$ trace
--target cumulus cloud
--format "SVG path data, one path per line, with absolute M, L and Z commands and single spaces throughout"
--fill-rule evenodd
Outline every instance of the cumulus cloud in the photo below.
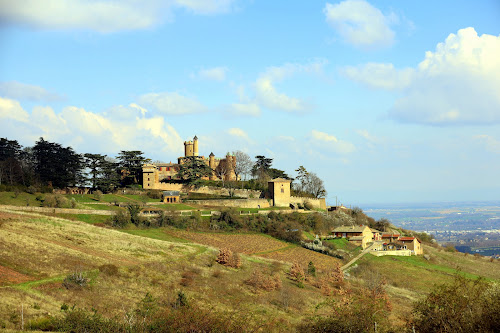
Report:
M 147 110 L 138 108 L 133 105 L 119 107 L 123 111 L 130 108 L 130 115 L 135 114 L 135 116 L 121 118 L 112 117 L 107 114 L 99 114 L 74 106 L 65 107 L 61 112 L 57 113 L 50 107 L 35 106 L 30 114 L 24 110 L 17 101 L 7 100 L 0 97 L 0 131 L 11 135 L 15 134 L 16 138 L 28 140 L 42 136 L 46 139 L 73 146 L 76 151 L 83 152 L 108 153 L 115 154 L 121 150 L 139 150 L 167 155 L 176 154 L 182 154 L 182 141 L 175 128 L 166 122 L 165 118 L 160 116 L 150 117 L 145 116 Z M 10 128 L 15 128 L 16 132 L 12 132 Z
M 355 146 L 351 143 L 346 141 L 340 140 L 333 135 L 323 132 L 316 130 L 312 130 L 310 134 L 310 142 L 315 145 L 324 150 L 328 151 L 332 151 L 337 153 L 346 154 L 354 152 L 356 150 Z
M 357 47 L 373 49 L 388 46 L 394 43 L 395 32 L 390 28 L 390 24 L 398 20 L 396 15 L 392 13 L 386 16 L 379 10 L 363 0 L 348 0 L 335 4 L 327 3 L 323 11 L 326 17 L 327 23 L 347 42 Z
M 0 95 L 10 98 L 18 100 L 25 100 L 38 102 L 42 101 L 51 102 L 58 101 L 63 99 L 60 95 L 50 92 L 43 88 L 38 86 L 26 84 L 14 81 L 8 82 L 0 82 Z
M 243 130 L 239 128 L 231 128 L 228 130 L 228 134 L 229 134 L 232 136 L 245 139 L 245 140 L 250 141 L 250 139 L 247 133 Z
M 365 139 L 370 143 L 373 144 L 377 144 L 382 142 L 383 140 L 371 134 L 366 130 L 362 129 L 363 130 L 357 130 L 356 133 Z
M 407 88 L 411 83 L 415 75 L 415 70 L 411 68 L 408 68 L 400 70 L 396 69 L 393 64 L 377 63 L 369 63 L 358 66 L 347 66 L 341 69 L 341 74 L 352 80 L 368 86 L 367 87 L 390 90 L 401 90 Z
M 147 29 L 166 21 L 171 20 L 173 8 L 182 8 L 194 13 L 203 15 L 210 14 L 224 13 L 232 10 L 233 0 L 176 0 L 172 1 L 152 0 L 145 0 L 141 1 L 133 0 L 110 1 L 100 0 L 47 0 L 43 1 L 35 0 L 0 0 L 0 18 L 4 23 L 27 26 L 37 29 L 64 30 L 71 29 L 89 30 L 106 33 L 128 30 Z
M 439 43 L 434 52 L 427 52 L 424 60 L 418 65 L 415 76 L 404 92 L 403 96 L 396 101 L 389 114 L 393 118 L 403 122 L 421 123 L 435 125 L 445 125 L 488 124 L 500 122 L 500 62 L 498 58 L 500 51 L 500 36 L 484 35 L 478 36 L 473 27 L 459 30 L 457 34 L 450 34 L 444 43 Z
M 226 67 L 215 67 L 213 68 L 205 69 L 201 69 L 198 73 L 198 77 L 202 78 L 201 79 L 217 81 L 224 81 L 226 78 L 226 74 L 228 70 Z
M 260 75 L 255 84 L 256 99 L 257 103 L 267 108 L 275 110 L 280 110 L 290 112 L 298 112 L 307 111 L 313 107 L 309 104 L 298 98 L 291 97 L 283 93 L 278 92 L 275 87 L 275 83 L 278 83 L 292 76 L 297 73 L 318 74 L 322 72 L 324 66 L 327 62 L 323 60 L 319 60 L 306 65 L 298 64 L 287 64 L 277 67 L 269 67 L 265 72 Z
M 483 34 L 479 37 L 473 27 L 459 30 L 457 34 L 450 34 L 443 43 L 439 43 L 434 51 L 426 52 L 424 60 L 415 68 L 396 69 L 392 64 L 379 64 L 371 63 L 355 67 L 345 67 L 341 72 L 348 78 L 374 88 L 399 91 L 400 95 L 388 113 L 390 117 L 401 122 L 416 123 L 432 125 L 459 125 L 500 123 L 500 62 L 498 58 L 500 51 L 500 36 Z
M 164 92 L 162 93 L 151 93 L 145 94 L 139 97 L 139 103 L 153 108 L 162 113 L 170 115 L 175 115 L 190 114 L 204 112 L 208 110 L 205 106 L 193 98 L 189 98 L 181 95 L 175 92 Z
M 15 120 L 21 122 L 28 122 L 29 118 L 29 114 L 22 108 L 18 101 L 10 99 L 0 97 L 0 119 L 6 119 L 4 120 L 10 119 Z

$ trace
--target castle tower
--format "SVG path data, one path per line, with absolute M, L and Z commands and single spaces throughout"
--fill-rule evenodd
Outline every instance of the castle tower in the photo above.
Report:
M 210 177 L 208 178 L 211 180 L 216 180 L 215 171 L 216 166 L 215 165 L 215 156 L 212 151 L 209 156 L 209 166 L 212 170 L 212 173 Z
M 226 180 L 235 180 L 234 173 L 234 167 L 233 156 L 230 155 L 229 152 L 226 155 L 226 174 L 225 176 Z
M 193 154 L 193 142 L 191 141 L 184 142 L 185 150 L 185 157 L 195 156 Z
M 196 135 L 195 136 L 193 139 L 193 152 L 194 156 L 199 156 L 198 145 L 198 139 Z
M 291 180 L 279 178 L 268 181 L 268 186 L 271 196 L 273 200 L 273 206 L 289 206 L 290 202 L 290 188 Z

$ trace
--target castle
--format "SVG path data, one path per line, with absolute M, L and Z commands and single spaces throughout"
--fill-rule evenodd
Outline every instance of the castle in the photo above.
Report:
M 228 153 L 225 158 L 216 158 L 214 154 L 210 153 L 209 157 L 199 156 L 198 143 L 198 139 L 196 135 L 192 141 L 184 141 L 184 156 L 178 158 L 177 163 L 166 163 L 146 164 L 142 166 L 143 176 L 143 189 L 170 189 L 169 184 L 160 182 L 163 180 L 173 180 L 178 179 L 177 175 L 180 165 L 184 163 L 185 159 L 189 157 L 195 157 L 201 160 L 212 169 L 212 174 L 208 177 L 204 177 L 205 180 L 236 180 L 235 168 L 236 162 L 236 158 Z

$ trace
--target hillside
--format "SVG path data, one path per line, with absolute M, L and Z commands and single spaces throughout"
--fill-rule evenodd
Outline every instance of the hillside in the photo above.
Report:
M 60 309 L 70 308 L 91 310 L 107 318 L 138 320 L 141 304 L 151 296 L 161 309 L 174 309 L 182 293 L 196 313 L 210 312 L 213 322 L 229 322 L 233 325 L 222 330 L 239 331 L 259 329 L 266 331 L 293 331 L 299 324 L 315 315 L 330 313 L 332 308 L 347 297 L 357 299 L 365 294 L 362 290 L 383 286 L 392 310 L 380 311 L 376 317 L 381 322 L 386 317 L 394 326 L 403 325 L 415 301 L 422 298 L 437 284 L 451 281 L 457 272 L 471 278 L 480 276 L 492 281 L 500 281 L 500 262 L 450 252 L 438 247 L 425 246 L 425 253 L 430 256 L 429 261 L 421 257 L 374 257 L 368 254 L 361 258 L 349 272 L 346 281 L 327 284 L 339 260 L 262 234 L 250 233 L 233 233 L 195 232 L 168 227 L 148 229 L 130 228 L 121 231 L 99 227 L 86 223 L 31 213 L 21 213 L 0 209 L 0 328 L 21 328 L 21 310 L 26 328 L 30 323 L 39 329 L 46 318 L 66 316 L 67 312 Z M 307 275 L 303 285 L 289 278 L 288 273 L 293 262 L 298 262 L 305 270 L 310 260 L 316 265 L 317 276 Z M 242 255 L 242 267 L 237 269 L 216 263 L 218 249 L 224 247 Z M 278 277 L 281 287 L 274 290 L 255 283 L 256 270 L 261 280 Z M 84 287 L 75 286 L 68 277 L 81 274 L 87 279 Z

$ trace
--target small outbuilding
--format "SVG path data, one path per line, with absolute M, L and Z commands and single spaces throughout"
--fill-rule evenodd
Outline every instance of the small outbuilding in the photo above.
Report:
M 180 192 L 178 191 L 163 191 L 162 194 L 162 202 L 167 203 L 180 203 Z

